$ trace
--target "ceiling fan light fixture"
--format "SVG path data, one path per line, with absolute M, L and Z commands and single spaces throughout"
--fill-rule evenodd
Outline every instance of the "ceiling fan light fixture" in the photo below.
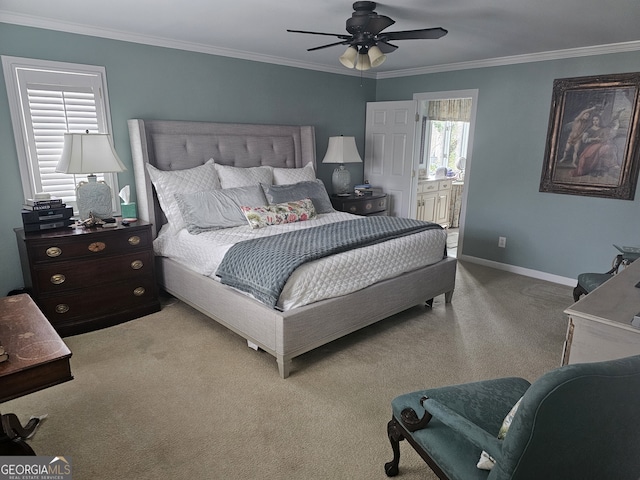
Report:
M 367 54 L 360 53 L 359 55 L 358 53 L 358 59 L 355 67 L 357 70 L 364 71 L 369 70 L 371 67 L 371 63 Z
M 342 65 L 348 68 L 355 68 L 358 55 L 358 52 L 356 48 L 351 46 L 346 49 L 343 55 L 339 57 L 339 61 L 340 61 Z
M 370 62 L 370 66 L 374 68 L 380 66 L 386 60 L 386 56 L 380 49 L 380 48 L 375 45 L 370 47 L 368 51 L 368 58 Z

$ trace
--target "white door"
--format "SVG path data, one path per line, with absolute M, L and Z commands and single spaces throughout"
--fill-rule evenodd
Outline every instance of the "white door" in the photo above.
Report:
M 380 187 L 388 195 L 390 215 L 401 217 L 415 218 L 415 170 L 414 139 L 416 138 L 417 114 L 417 100 L 409 101 L 379 102 L 367 102 L 365 144 L 364 179 L 375 187 Z

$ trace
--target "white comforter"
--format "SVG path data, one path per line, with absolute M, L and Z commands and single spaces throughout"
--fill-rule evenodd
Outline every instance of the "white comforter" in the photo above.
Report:
M 440 261 L 443 257 L 446 241 L 446 230 L 433 229 L 320 259 L 306 264 L 297 269 L 288 280 L 278 302 L 278 309 L 287 310 L 324 299 L 348 294 L 378 282 Z M 174 234 L 163 228 L 154 242 L 155 254 L 170 258 L 202 274 L 218 280 L 214 273 L 228 249 L 237 242 L 354 218 L 351 214 L 340 212 L 321 214 L 314 220 L 286 224 L 251 230 L 249 225 L 190 235 L 185 228 Z

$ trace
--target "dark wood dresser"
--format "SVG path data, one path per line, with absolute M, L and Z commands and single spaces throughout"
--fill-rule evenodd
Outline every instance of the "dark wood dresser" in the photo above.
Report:
M 25 233 L 23 229 L 15 229 L 21 260 L 25 287 L 54 328 L 63 336 L 73 335 L 107 327 L 161 310 L 154 270 L 151 224 L 136 222 L 126 226 L 119 223 L 114 227 L 85 229 L 73 227 L 34 233 Z
M 345 196 L 332 196 L 331 201 L 333 206 L 336 210 L 354 214 L 367 216 L 370 215 L 388 215 L 387 194 L 383 193 L 375 193 L 371 195 L 365 195 L 359 196 L 355 195 Z

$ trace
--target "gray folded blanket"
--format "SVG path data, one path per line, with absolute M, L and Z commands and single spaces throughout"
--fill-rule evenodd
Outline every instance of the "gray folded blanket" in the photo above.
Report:
M 268 306 L 275 307 L 281 292 L 288 278 L 297 267 L 307 262 L 345 251 L 371 245 L 414 233 L 430 229 L 443 229 L 438 224 L 400 217 L 372 216 L 328 224 L 267 237 L 239 242 L 229 249 L 216 272 L 222 283 L 248 293 Z

